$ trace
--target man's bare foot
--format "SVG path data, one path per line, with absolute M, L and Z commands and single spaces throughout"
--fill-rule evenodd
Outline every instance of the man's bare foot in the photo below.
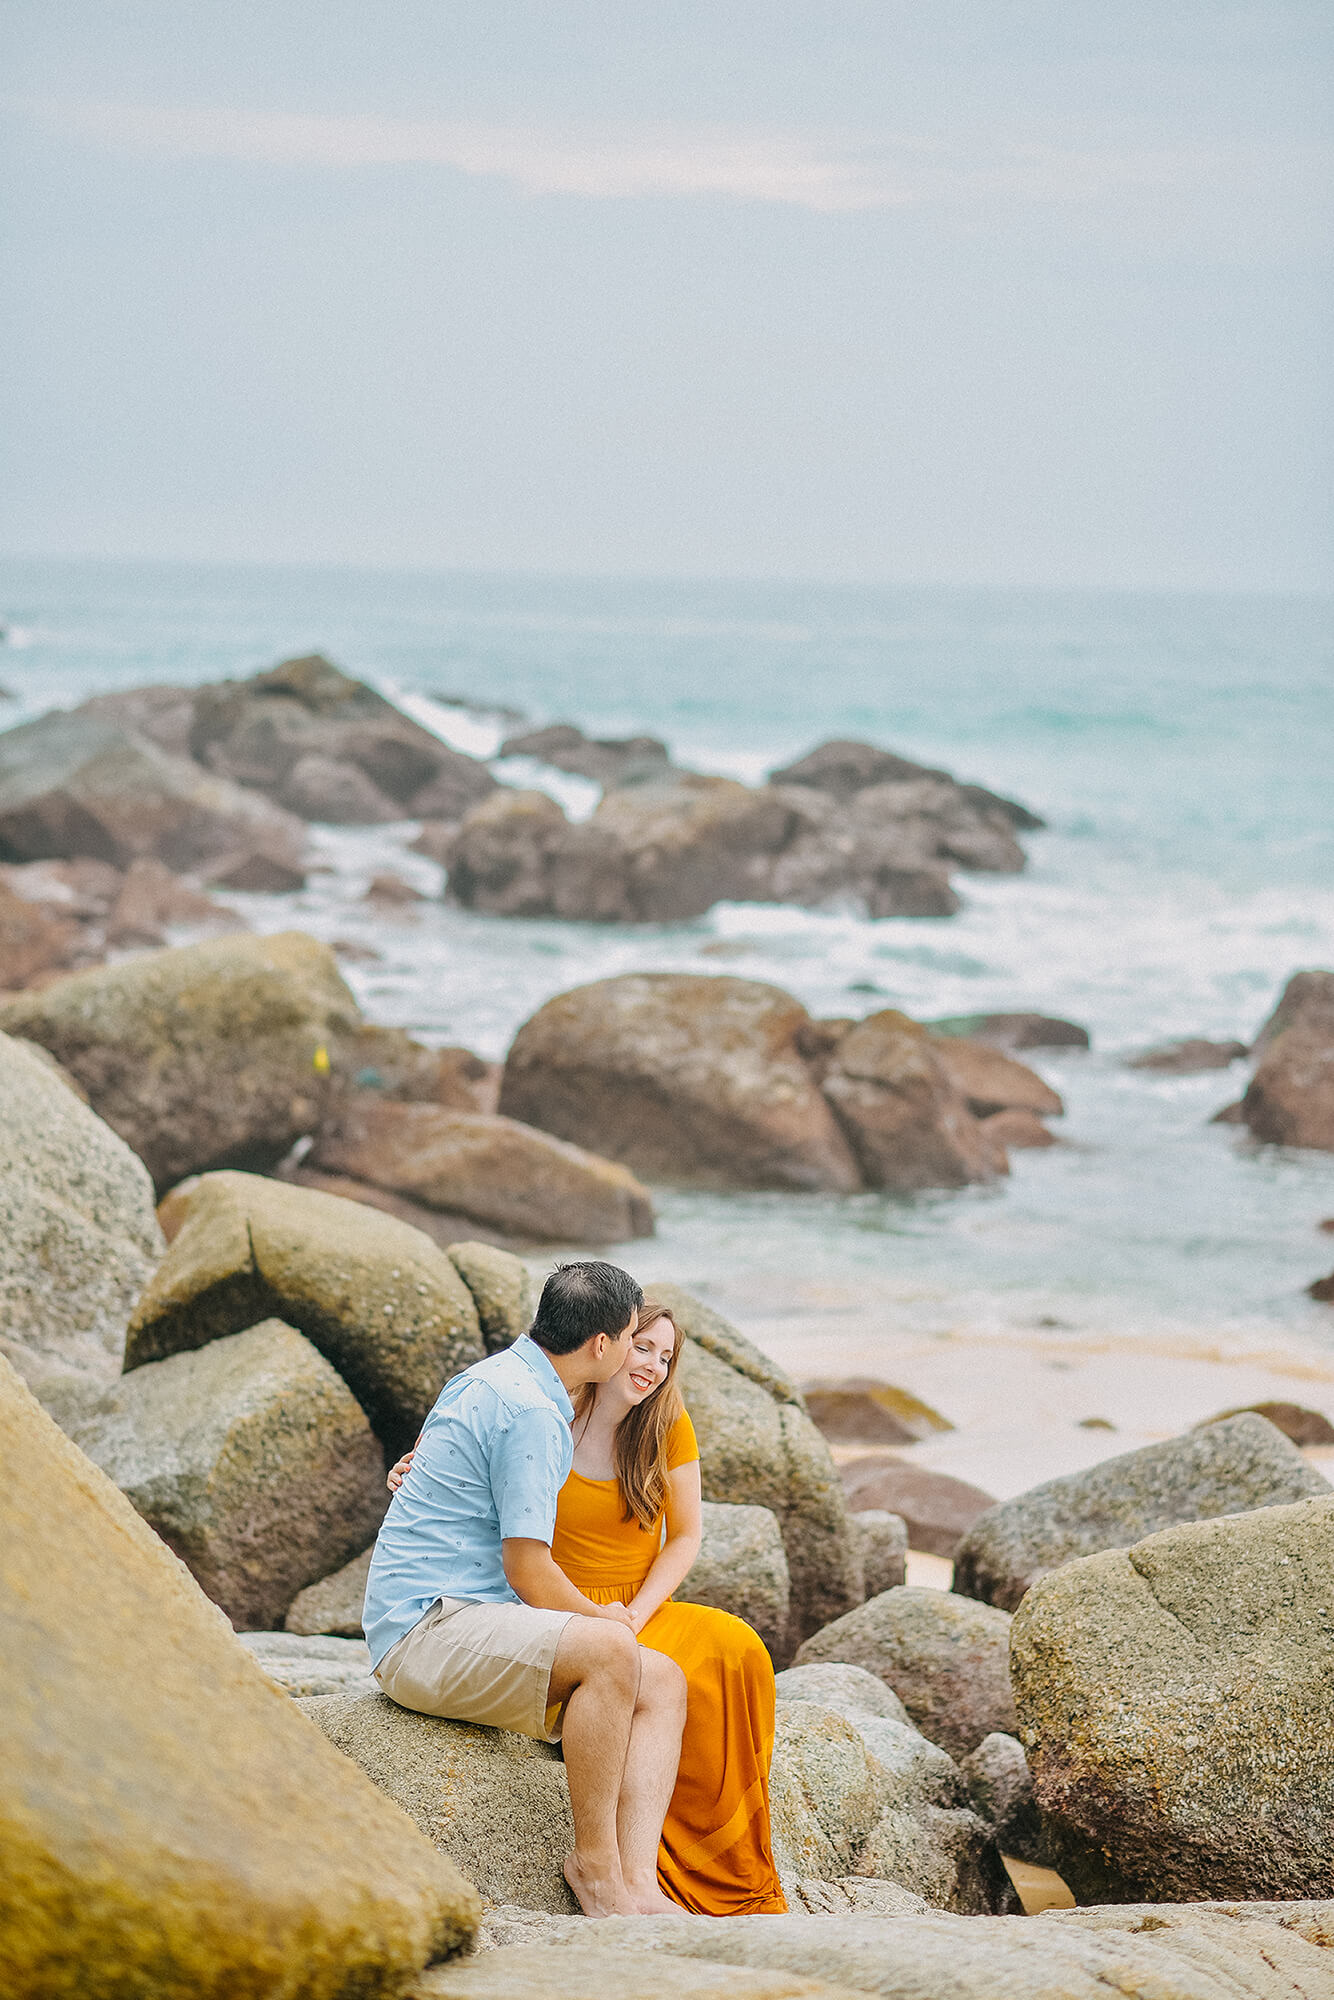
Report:
M 651 1882 L 626 1882 L 627 1893 L 632 1897 L 637 1914 L 657 1916 L 666 1915 L 681 1917 L 690 1914 L 661 1890 L 655 1877 Z
M 576 1853 L 570 1853 L 563 1863 L 564 1875 L 584 1915 L 593 1918 L 639 1914 L 638 1906 L 630 1896 L 618 1869 L 595 1873 L 582 1865 Z

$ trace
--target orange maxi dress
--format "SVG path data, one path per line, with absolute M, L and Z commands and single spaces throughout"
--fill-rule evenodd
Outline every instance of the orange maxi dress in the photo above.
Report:
M 724 1611 L 667 1600 L 646 1624 L 639 1641 L 675 1660 L 687 1680 L 687 1712 L 677 1781 L 665 1823 L 657 1862 L 662 1891 L 690 1912 L 719 1915 L 783 1912 L 787 1908 L 773 1860 L 770 1829 L 769 1776 L 775 1729 L 775 1675 L 766 1648 L 751 1627 Z M 661 1526 L 646 1532 L 634 1517 L 627 1523 L 617 1481 L 589 1479 L 572 1470 L 560 1494 L 552 1552 L 557 1563 L 578 1589 L 596 1603 L 629 1602 L 639 1589 L 661 1547 Z M 668 1463 L 672 1468 L 699 1458 L 690 1417 L 683 1415 L 670 1434 Z

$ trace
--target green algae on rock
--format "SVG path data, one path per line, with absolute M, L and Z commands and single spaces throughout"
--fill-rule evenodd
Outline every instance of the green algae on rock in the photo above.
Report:
M 184 1222 L 134 1312 L 126 1342 L 127 1370 L 277 1317 L 306 1335 L 346 1381 L 392 1458 L 411 1446 L 446 1379 L 483 1355 L 480 1325 L 471 1294 L 446 1253 L 411 1225 L 340 1197 L 234 1171 L 204 1175 L 191 1195 Z
M 266 1678 L 189 1575 L 108 1479 L 58 1431 L 6 1362 L 0 1360 L 0 1882 L 0 1991 L 34 2000 L 112 2000 L 169 1993 L 197 2000 L 393 2000 L 427 1960 L 465 1947 L 475 1932 L 480 1903 L 467 1883 Z

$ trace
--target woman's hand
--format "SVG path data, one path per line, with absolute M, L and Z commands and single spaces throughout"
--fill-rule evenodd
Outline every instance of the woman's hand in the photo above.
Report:
M 391 1493 L 397 1493 L 413 1460 L 415 1449 L 404 1454 L 388 1472 L 386 1482 Z
M 634 1621 L 629 1607 L 619 1602 L 613 1602 L 606 1605 L 596 1607 L 596 1615 L 624 1625 L 637 1634 L 638 1628 Z

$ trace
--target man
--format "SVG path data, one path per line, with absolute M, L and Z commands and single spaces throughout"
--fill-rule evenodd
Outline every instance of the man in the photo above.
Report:
M 624 1605 L 596 1606 L 568 1581 L 550 1554 L 558 1495 L 572 1465 L 572 1392 L 614 1376 L 627 1358 L 644 1294 L 630 1275 L 604 1261 L 581 1261 L 560 1266 L 546 1281 L 530 1333 L 447 1382 L 435 1404 L 377 1538 L 367 1588 L 363 1623 L 377 1679 L 390 1698 L 412 1710 L 519 1731 L 541 1740 L 563 1741 L 576 1841 L 563 1869 L 582 1910 L 591 1917 L 676 1910 L 656 1885 L 657 1846 L 676 1777 L 685 1712 L 685 1679 L 673 1661 L 638 1645 Z

